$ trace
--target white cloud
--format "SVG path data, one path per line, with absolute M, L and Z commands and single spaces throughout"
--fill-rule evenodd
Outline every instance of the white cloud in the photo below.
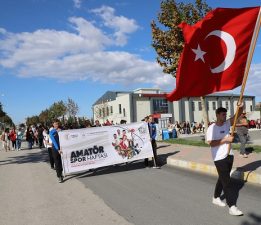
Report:
M 81 9 L 82 0 L 73 0 L 74 6 L 74 7 L 79 9 L 80 7 Z
M 158 64 L 142 60 L 136 56 L 125 52 L 107 52 L 98 52 L 91 54 L 80 54 L 67 56 L 62 59 L 50 60 L 42 62 L 30 63 L 23 67 L 20 71 L 20 76 L 25 77 L 30 77 L 35 75 L 37 76 L 55 78 L 63 81 L 82 80 L 89 79 L 104 83 L 115 83 L 122 84 L 126 86 L 130 84 L 152 83 L 156 87 L 167 88 L 173 87 L 174 83 L 174 79 L 169 75 L 163 75 Z
M 135 32 L 139 27 L 134 19 L 129 19 L 125 17 L 121 16 L 115 16 L 115 10 L 112 8 L 107 6 L 103 6 L 100 8 L 98 8 L 90 11 L 98 15 L 102 18 L 104 22 L 104 26 L 111 28 L 115 30 L 114 37 L 115 35 L 117 43 L 120 47 L 121 46 L 125 45 L 127 42 L 127 34 L 129 34 Z
M 246 85 L 245 93 L 257 96 L 261 96 L 261 64 L 252 64 L 248 77 L 248 79 Z
M 126 35 L 135 31 L 138 27 L 134 20 L 130 20 L 124 17 L 120 17 L 114 16 L 114 9 L 107 7 L 94 10 L 104 17 L 105 25 L 115 30 L 114 36 L 106 33 L 89 21 L 79 17 L 73 17 L 69 18 L 69 22 L 74 32 L 52 30 L 50 29 L 40 29 L 33 32 L 12 33 L 8 32 L 4 29 L 0 28 L 0 66 L 6 69 L 13 70 L 15 74 L 21 77 L 40 77 L 53 78 L 63 82 L 67 82 L 75 80 L 82 80 L 87 79 L 107 83 L 115 83 L 122 84 L 127 86 L 137 84 L 148 83 L 158 87 L 171 89 L 176 81 L 169 75 L 164 75 L 161 69 L 157 63 L 144 60 L 137 56 L 124 51 L 108 51 L 109 47 L 126 43 L 127 40 Z M 120 34 L 121 38 L 117 35 Z

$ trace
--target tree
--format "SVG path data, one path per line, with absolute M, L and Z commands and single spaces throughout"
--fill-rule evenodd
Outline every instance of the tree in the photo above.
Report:
M 194 5 L 190 3 L 176 3 L 175 0 L 163 0 L 161 3 L 161 11 L 158 15 L 158 22 L 162 25 L 158 26 L 154 20 L 151 22 L 152 34 L 152 45 L 155 50 L 157 54 L 157 61 L 162 68 L 163 66 L 163 72 L 170 74 L 174 77 L 176 77 L 176 73 L 180 56 L 183 50 L 184 45 L 184 41 L 181 29 L 177 26 L 182 22 L 185 22 L 189 24 L 194 24 L 207 14 L 211 9 L 206 3 L 205 1 L 200 0 L 196 0 Z M 206 129 L 208 125 L 208 119 L 207 112 L 205 106 L 205 101 L 203 97 L 201 97 L 203 116 Z
M 105 122 L 105 118 L 108 114 L 107 115 L 107 110 L 109 107 L 108 101 L 101 99 L 95 106 L 93 109 L 93 113 L 94 113 L 96 119 L 101 120 L 104 122 Z
M 0 103 L 0 117 L 2 117 L 6 115 L 6 113 L 4 112 L 2 103 Z
M 68 116 L 70 116 L 75 117 L 77 114 L 79 110 L 79 108 L 77 104 L 78 103 L 76 103 L 70 98 L 68 98 L 68 101 L 66 105 Z
M 15 125 L 12 120 L 10 116 L 4 111 L 2 103 L 0 103 L 0 121 L 1 127 L 12 126 L 14 126 Z
M 55 119 L 59 119 L 57 118 L 64 116 L 67 110 L 66 105 L 63 101 L 59 101 L 54 103 L 53 103 L 50 107 L 48 111 L 48 117 L 51 121 Z
M 27 126 L 34 125 L 38 125 L 36 124 L 40 123 L 39 116 L 37 115 L 33 115 L 35 116 L 27 117 L 26 120 L 26 124 Z
M 45 126 L 49 126 L 51 123 L 52 122 L 50 118 L 49 117 L 49 110 L 47 109 L 45 110 L 43 110 L 39 115 L 39 119 L 40 123 L 44 124 Z

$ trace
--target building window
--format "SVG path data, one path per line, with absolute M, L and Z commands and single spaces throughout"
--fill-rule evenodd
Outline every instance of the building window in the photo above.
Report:
M 153 113 L 168 113 L 168 103 L 166 99 L 153 99 Z
M 123 110 L 123 116 L 126 117 L 126 111 L 124 107 Z
M 213 110 L 216 110 L 216 102 L 212 102 L 212 106 Z
M 106 115 L 109 116 L 109 107 L 106 107 Z
M 123 113 L 122 112 L 121 104 L 119 104 L 119 114 Z
M 191 102 L 192 106 L 192 111 L 195 111 L 195 102 L 193 101 Z
M 202 111 L 202 104 L 200 100 L 198 103 L 198 107 L 199 111 Z
M 228 111 L 229 107 L 229 102 L 227 100 L 225 103 L 225 107 Z
M 99 117 L 102 117 L 102 111 L 99 107 Z
M 102 117 L 105 117 L 105 108 L 102 108 Z
M 110 113 L 113 114 L 113 106 L 110 106 Z
M 250 105 L 250 111 L 253 111 L 253 107 L 254 106 Z
M 206 105 L 207 109 L 205 110 L 209 111 L 209 102 L 206 102 Z

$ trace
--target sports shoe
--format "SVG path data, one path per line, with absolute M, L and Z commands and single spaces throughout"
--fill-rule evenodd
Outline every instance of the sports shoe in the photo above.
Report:
M 244 158 L 248 158 L 248 155 L 246 154 L 243 155 Z
M 153 166 L 152 168 L 156 169 L 160 169 L 160 167 L 158 166 Z
M 63 182 L 63 176 L 62 176 L 58 178 L 60 184 L 61 183 Z
M 225 207 L 226 205 L 224 202 L 223 203 L 219 197 L 215 198 L 213 196 L 212 203 L 221 207 Z
M 238 209 L 235 205 L 234 205 L 230 207 L 229 210 L 229 214 L 235 216 L 239 216 L 243 215 L 243 212 Z

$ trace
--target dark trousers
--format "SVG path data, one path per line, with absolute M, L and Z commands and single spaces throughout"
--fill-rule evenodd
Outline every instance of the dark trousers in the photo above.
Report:
M 151 140 L 152 147 L 153 151 L 154 159 L 154 166 L 158 166 L 158 162 L 157 151 L 157 147 L 156 140 Z M 144 162 L 146 167 L 149 166 L 149 162 L 148 158 L 145 158 Z
M 63 168 L 62 167 L 61 154 L 60 156 L 59 152 L 53 149 L 53 157 L 55 165 L 56 173 L 57 173 L 57 177 L 61 177 L 62 175 Z
M 16 140 L 14 141 L 12 141 L 12 148 L 15 149 L 16 149 Z
M 39 143 L 39 147 L 40 149 L 44 147 L 43 142 L 43 138 L 38 138 Z
M 51 167 L 52 168 L 54 168 L 54 162 L 53 151 L 51 147 L 48 147 L 47 149 L 48 151 L 49 159 Z
M 227 203 L 228 206 L 230 207 L 234 205 L 236 205 L 236 200 L 234 196 L 235 193 L 234 193 L 231 180 L 230 173 L 232 168 L 234 157 L 235 156 L 229 155 L 224 159 L 216 161 L 214 161 L 218 174 L 218 180 L 216 184 L 214 195 L 215 198 L 220 197 L 222 190 L 223 190 Z

